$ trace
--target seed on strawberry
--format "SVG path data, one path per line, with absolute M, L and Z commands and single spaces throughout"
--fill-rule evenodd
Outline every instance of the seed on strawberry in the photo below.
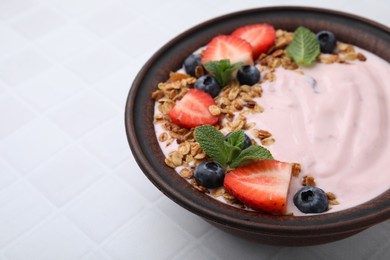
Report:
M 253 57 L 252 48 L 250 44 L 244 40 L 240 38 L 234 36 L 226 35 L 220 35 L 213 38 L 207 46 L 202 55 L 202 64 L 203 64 L 209 61 L 217 61 L 227 59 L 229 59 L 231 64 L 239 62 L 243 62 L 245 64 L 253 64 Z
M 273 214 L 285 214 L 286 212 L 287 196 L 290 184 L 292 165 L 289 163 L 272 160 L 260 160 L 262 161 L 257 161 L 243 167 L 236 168 L 226 175 L 224 181 L 224 188 L 245 204 L 255 210 Z
M 211 114 L 209 110 L 209 107 L 216 104 L 214 100 L 210 95 L 203 91 L 198 89 L 190 89 L 183 97 L 182 99 L 178 101 L 168 114 L 168 115 L 173 122 L 183 127 L 190 128 L 206 124 L 211 125 L 215 125 L 218 121 L 218 117 Z
M 266 24 L 254 24 L 250 25 L 244 26 L 235 30 L 232 35 L 243 39 L 247 41 L 252 46 L 254 58 L 257 58 L 261 53 L 265 53 L 271 48 L 274 43 L 276 35 L 273 26 Z

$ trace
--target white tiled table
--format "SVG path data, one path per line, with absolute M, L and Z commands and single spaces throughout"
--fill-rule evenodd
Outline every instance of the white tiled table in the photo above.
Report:
M 126 0 L 0 0 L 0 253 L 0 260 L 39 259 L 261 259 L 387 259 L 390 255 L 390 222 L 383 223 L 348 239 L 324 245 L 305 248 L 288 248 L 260 245 L 225 234 L 173 203 L 159 192 L 143 175 L 131 155 L 126 139 L 123 121 L 124 105 L 131 82 L 142 65 L 159 47 L 184 30 L 213 17 L 247 8 L 275 5 L 304 5 L 325 7 L 354 13 L 390 26 L 389 4 L 386 0 L 356 1 L 244 1 L 222 0 L 214 1 L 152 0 L 134 1 Z

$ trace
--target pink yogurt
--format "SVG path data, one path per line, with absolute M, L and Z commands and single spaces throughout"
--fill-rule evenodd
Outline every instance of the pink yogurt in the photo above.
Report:
M 276 80 L 272 82 L 268 81 L 262 84 L 263 90 L 263 96 L 254 100 L 264 108 L 264 112 L 247 116 L 247 122 L 256 122 L 255 128 L 269 131 L 275 139 L 275 143 L 267 147 L 277 160 L 288 162 L 296 162 L 301 164 L 302 170 L 299 177 L 292 177 L 288 202 L 288 212 L 292 212 L 296 215 L 305 215 L 296 208 L 292 201 L 293 196 L 301 186 L 301 177 L 307 175 L 313 176 L 318 187 L 335 194 L 340 204 L 332 207 L 327 213 L 333 212 L 349 208 L 365 202 L 377 196 L 390 188 L 390 140 L 389 136 L 390 102 L 390 65 L 376 56 L 360 49 L 356 49 L 368 57 L 365 62 L 355 61 L 350 64 L 321 64 L 317 63 L 308 68 L 301 68 L 303 75 L 297 72 L 280 68 L 276 70 Z M 177 148 L 174 144 L 168 147 L 161 143 L 161 148 L 165 155 Z M 155 125 L 157 137 L 162 131 L 159 125 Z M 247 130 L 247 135 L 253 138 L 251 130 Z

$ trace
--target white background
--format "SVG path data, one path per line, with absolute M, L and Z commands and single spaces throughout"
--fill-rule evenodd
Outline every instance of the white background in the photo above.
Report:
M 198 0 L 194 1 L 174 0 L 156 1 L 82 0 L 0 0 L 0 260 L 44 259 L 237 259 L 390 259 L 390 221 L 383 223 L 350 238 L 325 245 L 301 248 L 273 247 L 246 241 L 221 232 L 199 218 L 176 205 L 164 196 L 150 183 L 139 169 L 130 152 L 125 135 L 124 122 L 124 104 L 132 81 L 141 67 L 156 50 L 179 33 L 208 19 L 231 12 L 256 7 L 276 5 L 303 5 L 324 7 L 357 14 L 390 26 L 389 1 L 314 1 L 254 1 L 222 0 L 216 1 Z

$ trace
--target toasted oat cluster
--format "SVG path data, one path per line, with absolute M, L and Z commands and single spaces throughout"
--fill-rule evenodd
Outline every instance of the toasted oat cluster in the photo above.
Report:
M 154 118 L 154 123 L 161 125 L 164 130 L 157 139 L 169 147 L 174 141 L 178 145 L 178 149 L 170 153 L 164 162 L 171 168 L 181 167 L 179 174 L 184 178 L 188 179 L 195 189 L 200 191 L 209 193 L 214 197 L 223 196 L 229 203 L 236 204 L 239 202 L 229 194 L 225 193 L 222 187 L 211 192 L 207 189 L 197 184 L 193 177 L 194 168 L 207 157 L 194 138 L 194 129 L 185 128 L 171 122 L 167 114 L 171 110 L 174 105 L 176 100 L 180 99 L 193 85 L 196 79 L 187 75 L 178 73 L 171 73 L 169 79 L 165 82 L 159 84 L 156 91 L 153 92 L 152 97 L 158 104 L 157 106 L 158 112 Z M 251 130 L 256 139 L 250 140 L 254 143 L 259 143 L 265 146 L 270 145 L 276 141 L 272 138 L 272 134 L 266 130 L 255 128 L 256 123 L 252 122 L 248 123 L 246 116 L 250 113 L 262 113 L 264 110 L 253 98 L 261 97 L 262 91 L 260 84 L 253 86 L 241 85 L 234 79 L 230 84 L 223 89 L 220 95 L 215 98 L 216 104 L 209 107 L 210 113 L 219 117 L 219 122 L 214 126 L 218 129 L 223 129 L 226 133 L 238 130 Z
M 274 44 L 266 53 L 262 53 L 257 59 L 255 63 L 262 75 L 261 81 L 253 86 L 241 85 L 236 79 L 232 79 L 230 83 L 222 89 L 219 95 L 214 98 L 215 104 L 207 108 L 212 115 L 218 117 L 218 122 L 214 127 L 224 134 L 239 130 L 250 131 L 255 138 L 251 140 L 252 144 L 260 144 L 264 146 L 269 146 L 276 142 L 271 133 L 266 129 L 256 129 L 256 122 L 247 122 L 247 114 L 267 112 L 254 99 L 262 97 L 262 82 L 276 80 L 275 70 L 279 67 L 289 70 L 297 70 L 300 74 L 299 67 L 287 54 L 286 48 L 293 39 L 294 33 L 276 29 Z M 194 178 L 194 171 L 197 165 L 209 157 L 206 154 L 195 140 L 194 135 L 194 128 L 181 127 L 170 120 L 168 113 L 175 105 L 176 101 L 181 99 L 194 85 L 197 79 L 206 73 L 202 66 L 197 66 L 195 72 L 195 76 L 177 72 L 171 72 L 167 81 L 158 84 L 157 88 L 152 94 L 152 99 L 158 104 L 154 119 L 154 124 L 160 124 L 164 130 L 157 139 L 167 147 L 176 142 L 178 148 L 165 158 L 166 165 L 177 170 L 182 177 L 188 180 L 196 190 L 206 193 L 215 198 L 222 198 L 229 204 L 244 208 L 246 206 L 223 188 L 208 189 L 198 184 Z M 355 51 L 353 46 L 338 42 L 335 54 L 320 54 L 317 58 L 317 62 L 328 64 L 335 63 L 347 63 L 352 60 L 366 61 L 364 55 Z M 315 186 L 314 178 L 310 176 L 303 176 L 302 186 Z M 292 176 L 297 177 L 301 171 L 300 163 L 292 163 Z M 329 204 L 334 205 L 339 204 L 334 193 L 328 192 Z

